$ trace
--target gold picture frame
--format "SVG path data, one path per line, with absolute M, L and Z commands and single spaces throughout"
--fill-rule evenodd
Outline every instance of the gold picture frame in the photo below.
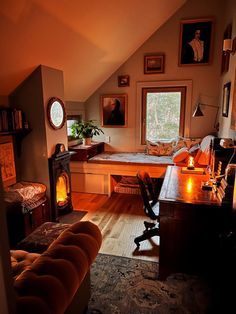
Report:
M 156 54 L 154 55 L 145 55 L 144 58 L 144 74 L 155 74 L 164 73 L 164 72 L 165 54 Z

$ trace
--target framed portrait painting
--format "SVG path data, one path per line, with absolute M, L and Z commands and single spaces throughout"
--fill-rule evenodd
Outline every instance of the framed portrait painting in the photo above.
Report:
M 200 65 L 207 65 L 211 63 L 212 48 L 213 40 L 213 25 L 214 27 L 213 19 L 203 18 L 205 19 L 182 20 L 180 24 L 180 31 L 179 54 L 179 66 Z
M 223 91 L 223 95 L 222 112 L 222 116 L 227 117 L 228 117 L 229 107 L 230 91 L 231 86 L 231 82 L 227 82 L 229 83 L 224 84 Z
M 100 101 L 101 123 L 103 127 L 127 127 L 127 94 L 107 94 L 105 95 L 101 95 L 100 100 Z

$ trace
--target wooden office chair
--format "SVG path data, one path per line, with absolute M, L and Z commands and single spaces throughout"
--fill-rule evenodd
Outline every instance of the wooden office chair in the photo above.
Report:
M 143 171 L 139 171 L 136 176 L 137 176 L 138 181 L 142 198 L 143 202 L 143 208 L 145 213 L 150 219 L 155 221 L 155 223 L 151 223 L 146 221 L 144 222 L 145 228 L 143 234 L 135 238 L 134 241 L 138 248 L 140 246 L 140 242 L 150 238 L 154 236 L 159 236 L 159 229 L 156 225 L 159 220 L 159 208 L 158 195 L 155 193 L 153 185 L 152 180 L 147 172 Z

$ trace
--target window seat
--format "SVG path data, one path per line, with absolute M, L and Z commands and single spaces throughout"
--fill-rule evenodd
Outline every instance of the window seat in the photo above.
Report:
M 119 164 L 128 164 L 143 165 L 147 165 L 164 166 L 173 165 L 172 156 L 157 156 L 149 155 L 145 153 L 137 153 L 131 152 L 117 153 L 105 152 L 107 153 L 102 153 L 97 155 L 93 157 L 88 160 L 89 163 L 101 163 L 106 164 L 104 163 Z
M 114 190 L 114 188 L 117 183 L 115 177 L 118 176 L 135 176 L 138 170 L 148 171 L 152 178 L 164 178 L 165 172 L 168 165 L 173 165 L 172 156 L 158 156 L 148 155 L 144 153 L 132 153 L 134 152 L 126 153 L 115 153 L 105 152 L 97 155 L 84 162 L 72 161 L 71 160 L 70 165 L 72 184 L 72 191 L 77 192 L 94 193 L 111 195 Z

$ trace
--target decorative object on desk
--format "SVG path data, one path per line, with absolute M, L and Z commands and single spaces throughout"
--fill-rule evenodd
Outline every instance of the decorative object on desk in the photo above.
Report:
M 213 24 L 213 20 L 210 18 L 201 18 L 203 19 L 182 20 L 180 26 L 180 33 L 179 56 L 179 66 L 200 65 L 208 65 L 211 61 L 212 52 Z
M 71 125 L 71 132 L 74 138 L 82 138 L 83 140 L 83 145 L 91 145 L 91 140 L 94 135 L 100 135 L 100 133 L 103 133 L 104 134 L 103 130 L 98 127 L 95 123 L 95 120 L 87 120 L 89 121 L 84 121 L 76 122 Z
M 49 101 L 48 103 L 47 110 L 48 120 L 52 128 L 56 130 L 59 129 L 61 129 L 64 125 L 66 118 L 65 106 L 61 99 L 60 99 L 56 97 L 52 97 Z
M 234 184 L 235 178 L 236 164 L 231 164 L 229 163 L 226 168 L 225 173 L 225 179 L 228 185 L 229 185 L 233 186 Z
M 126 87 L 130 85 L 130 79 L 129 75 L 119 75 L 118 78 L 118 87 Z
M 227 82 L 229 83 L 224 84 L 223 91 L 223 95 L 222 112 L 222 116 L 224 117 L 228 117 L 229 105 L 230 94 L 231 82 Z
M 105 127 L 127 127 L 127 101 L 128 97 L 127 94 L 108 94 L 106 95 L 102 95 L 100 99 L 100 104 L 101 116 L 102 126 Z
M 158 54 L 156 55 L 145 55 L 144 58 L 144 74 L 153 74 L 164 73 L 164 69 L 165 55 L 163 54 Z
M 190 170 L 194 170 L 194 159 L 191 155 L 188 159 L 187 165 L 187 169 Z
M 220 146 L 224 148 L 231 148 L 235 149 L 233 151 L 233 153 L 230 158 L 228 162 L 227 166 L 232 163 L 230 162 L 233 160 L 236 150 L 236 146 L 234 140 L 233 140 L 230 138 L 224 138 L 220 140 Z

